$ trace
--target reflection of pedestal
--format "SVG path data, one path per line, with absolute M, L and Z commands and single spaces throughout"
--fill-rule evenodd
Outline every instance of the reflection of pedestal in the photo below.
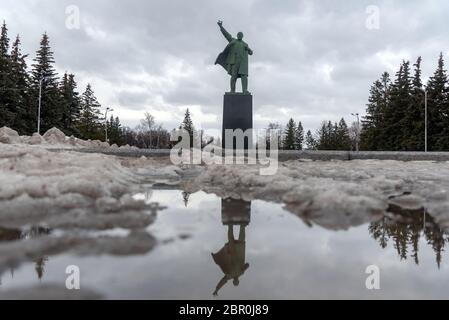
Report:
M 241 225 L 246 226 L 250 224 L 251 218 L 251 203 L 243 200 L 222 199 L 222 221 L 223 225 Z
M 235 130 L 240 129 L 244 132 L 249 129 L 253 129 L 253 99 L 251 94 L 231 94 L 229 93 L 224 96 L 223 121 L 223 130 L 222 141 L 223 149 L 227 148 L 226 147 L 226 139 L 225 130 L 228 129 Z M 252 145 L 252 135 L 247 141 L 245 138 L 245 142 L 244 147 L 246 151 Z M 236 142 L 234 141 L 233 148 L 236 149 Z

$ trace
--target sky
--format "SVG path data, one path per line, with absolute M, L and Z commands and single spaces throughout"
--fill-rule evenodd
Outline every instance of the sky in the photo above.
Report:
M 442 0 L 427 1 L 323 0 L 225 0 L 126 0 L 0 0 L 0 18 L 6 21 L 11 37 L 21 34 L 24 52 L 30 54 L 30 65 L 44 31 L 49 35 L 59 73 L 75 73 L 80 92 L 90 82 L 103 108 L 111 107 L 124 124 L 134 128 L 146 112 L 153 114 L 157 122 L 170 130 L 180 125 L 187 107 L 191 109 L 195 125 L 212 135 L 220 133 L 224 93 L 229 90 L 229 77 L 221 67 L 214 65 L 215 59 L 226 46 L 226 41 L 219 31 L 217 21 L 222 20 L 226 29 L 235 36 L 241 30 L 254 53 L 250 60 L 249 89 L 254 97 L 255 128 L 266 128 L 271 121 L 285 125 L 291 117 L 303 123 L 305 129 L 315 131 L 323 120 L 337 121 L 343 116 L 349 123 L 355 120 L 351 113 L 364 114 L 371 84 L 385 71 L 394 74 L 402 60 L 411 60 L 413 64 L 418 56 L 423 57 L 423 76 L 426 80 L 435 70 L 440 51 L 447 60 L 449 52 L 449 21 L 447 17 L 449 2 Z

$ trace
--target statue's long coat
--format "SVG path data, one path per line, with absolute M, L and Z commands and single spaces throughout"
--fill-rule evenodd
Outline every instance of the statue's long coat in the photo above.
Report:
M 229 75 L 232 75 L 232 66 L 238 64 L 239 64 L 239 68 L 238 73 L 239 76 L 247 75 L 249 74 L 248 69 L 248 53 L 250 50 L 248 45 L 243 41 L 241 41 L 246 49 L 244 53 L 241 57 L 236 57 L 236 50 L 234 50 L 234 46 L 239 45 L 240 40 L 234 38 L 227 32 L 223 29 L 222 31 L 224 35 L 229 42 L 228 46 L 224 50 L 218 57 L 215 64 L 220 65 L 227 71 Z

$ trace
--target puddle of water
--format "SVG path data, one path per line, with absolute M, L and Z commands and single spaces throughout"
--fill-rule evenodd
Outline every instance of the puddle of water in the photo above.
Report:
M 406 214 L 400 219 L 387 216 L 378 222 L 344 231 L 337 232 L 317 227 L 310 228 L 297 217 L 283 209 L 280 205 L 259 201 L 250 202 L 226 200 L 201 192 L 189 195 L 180 191 L 160 190 L 148 195 L 137 195 L 168 208 L 159 213 L 155 223 L 147 230 L 158 239 L 159 245 L 150 253 L 140 256 L 114 257 L 110 256 L 80 257 L 69 255 L 45 257 L 2 276 L 0 291 L 38 284 L 57 284 L 65 288 L 66 266 L 77 265 L 81 271 L 81 287 L 97 290 L 107 298 L 116 299 L 212 299 L 214 292 L 218 294 L 217 299 L 260 299 L 349 298 L 449 298 L 449 265 L 443 258 L 447 236 L 432 220 L 430 216 L 418 212 Z M 365 282 L 368 275 L 364 272 L 369 265 L 376 265 L 380 268 L 381 290 L 371 291 L 366 289 Z M 0 241 L 8 241 L 14 232 L 0 229 Z

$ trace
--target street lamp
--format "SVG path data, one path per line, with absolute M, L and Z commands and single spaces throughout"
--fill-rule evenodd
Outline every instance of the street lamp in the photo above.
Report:
M 359 144 L 360 125 L 360 120 L 359 113 L 351 113 L 351 115 L 357 118 L 357 122 L 356 135 L 356 151 L 358 152 L 360 151 Z
M 111 112 L 115 111 L 114 110 L 108 107 L 107 106 L 105 113 L 105 142 L 106 142 L 110 141 L 108 139 L 108 130 L 107 119 L 107 115 L 109 111 Z
M 428 150 L 428 94 L 426 86 L 424 90 L 425 98 L 425 151 L 427 154 Z
M 41 109 L 42 91 L 42 85 L 46 78 L 42 72 L 39 82 L 39 94 L 38 111 L 38 118 L 37 129 L 37 133 L 40 134 L 41 118 Z

